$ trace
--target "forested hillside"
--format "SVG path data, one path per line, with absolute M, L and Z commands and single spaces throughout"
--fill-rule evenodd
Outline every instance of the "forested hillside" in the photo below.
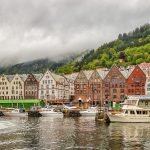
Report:
M 16 73 L 20 74 L 37 73 L 43 73 L 48 69 L 55 72 L 55 70 L 56 70 L 61 67 L 65 65 L 71 63 L 69 62 L 74 62 L 82 60 L 82 58 L 85 54 L 89 52 L 90 51 L 86 50 L 84 52 L 79 54 L 77 53 L 71 54 L 67 56 L 64 58 L 62 58 L 59 60 L 56 59 L 56 61 L 53 60 L 53 61 L 47 58 L 43 59 L 36 60 L 28 62 L 18 64 L 6 67 L 1 67 L 0 70 L 0 74 L 16 74 Z
M 58 73 L 62 74 L 66 74 L 79 71 L 82 69 L 95 69 L 101 67 L 107 67 L 109 68 L 114 64 L 125 66 L 138 64 L 144 62 L 150 62 L 150 24 L 146 24 L 142 26 L 137 28 L 133 31 L 128 33 L 119 34 L 118 38 L 115 40 L 104 44 L 95 50 L 94 49 L 89 51 L 86 50 L 85 52 L 79 55 L 74 55 L 62 60 L 57 62 L 51 61 L 48 59 L 43 59 L 25 63 L 18 64 L 8 67 L 4 67 L 0 68 L 0 74 L 4 74 L 27 73 L 42 73 L 49 69 Z
M 82 69 L 93 69 L 101 67 L 110 67 L 114 64 L 125 66 L 138 64 L 144 62 L 150 62 L 150 24 L 146 24 L 134 30 L 134 31 L 127 33 L 119 34 L 118 38 L 115 40 L 104 44 L 95 50 L 91 50 L 89 53 L 84 56 L 82 60 L 74 63 L 74 62 L 68 64 L 64 66 L 58 68 L 57 71 L 59 73 L 70 73 L 75 71 L 79 71 Z

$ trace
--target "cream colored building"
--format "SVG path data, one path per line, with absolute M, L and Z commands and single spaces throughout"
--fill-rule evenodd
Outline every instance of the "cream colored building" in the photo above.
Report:
M 0 78 L 0 99 L 24 99 L 24 81 L 27 76 L 28 75 L 21 75 L 15 74 L 17 75 L 2 75 Z
M 11 95 L 10 87 L 10 83 L 8 79 L 5 75 L 1 75 L 0 78 L 0 99 L 3 99 L 1 100 L 6 99 L 10 99 L 10 93 Z
M 24 99 L 24 82 L 27 77 L 27 75 L 23 74 L 24 75 L 20 75 L 16 74 L 12 79 L 10 79 L 10 92 L 11 94 L 10 95 L 11 99 Z M 8 80 L 10 77 L 8 74 Z
M 53 73 L 48 70 L 48 72 L 47 70 L 41 79 L 39 85 L 39 99 L 50 100 L 68 100 L 69 98 L 69 86 L 66 79 L 63 77 L 59 75 L 57 75 Z

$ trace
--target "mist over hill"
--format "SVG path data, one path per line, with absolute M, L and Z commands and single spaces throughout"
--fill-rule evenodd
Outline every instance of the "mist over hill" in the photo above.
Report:
M 58 58 L 50 59 L 46 58 L 44 59 L 40 59 L 28 62 L 16 64 L 11 66 L 5 67 L 1 67 L 0 70 L 0 74 L 14 74 L 16 73 L 21 74 L 26 73 L 24 74 L 31 73 L 43 73 L 48 69 L 60 74 L 66 74 L 79 71 L 82 69 L 86 69 L 86 70 L 99 68 L 100 67 L 106 67 L 110 68 L 113 64 L 117 64 L 118 66 L 122 66 L 135 65 L 144 62 L 150 62 L 150 24 L 145 24 L 145 25 L 138 27 L 134 30 L 128 33 L 123 33 L 118 35 L 118 38 L 110 42 L 106 43 L 102 45 L 96 49 L 90 50 L 86 50 L 82 53 L 75 53 L 71 55 L 66 56 L 59 59 Z

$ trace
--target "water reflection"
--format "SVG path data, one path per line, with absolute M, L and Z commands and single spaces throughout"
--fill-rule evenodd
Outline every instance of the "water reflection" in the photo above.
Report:
M 123 150 L 134 149 L 150 149 L 150 124 L 123 124 L 116 123 L 107 125 L 99 122 L 95 122 L 94 118 L 80 117 L 82 118 L 53 118 L 51 117 L 31 118 L 25 117 L 27 118 L 0 118 L 0 121 L 6 121 L 15 125 L 8 127 L 7 130 L 0 130 L 0 150 L 8 149 L 6 150 L 13 149 L 33 149 L 37 150 L 48 149 L 54 150 L 73 149 L 87 149 L 114 150 L 118 150 L 125 149 Z

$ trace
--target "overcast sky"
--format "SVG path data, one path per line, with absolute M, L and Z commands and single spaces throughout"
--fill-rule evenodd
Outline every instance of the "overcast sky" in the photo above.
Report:
M 117 38 L 118 34 L 131 31 L 137 27 L 146 23 L 150 21 L 150 0 L 0 0 L 0 65 L 11 64 L 48 57 L 53 58 L 57 56 L 61 56 L 67 53 L 70 53 L 78 51 L 83 51 L 86 49 L 95 49 L 105 42 L 108 42 Z

